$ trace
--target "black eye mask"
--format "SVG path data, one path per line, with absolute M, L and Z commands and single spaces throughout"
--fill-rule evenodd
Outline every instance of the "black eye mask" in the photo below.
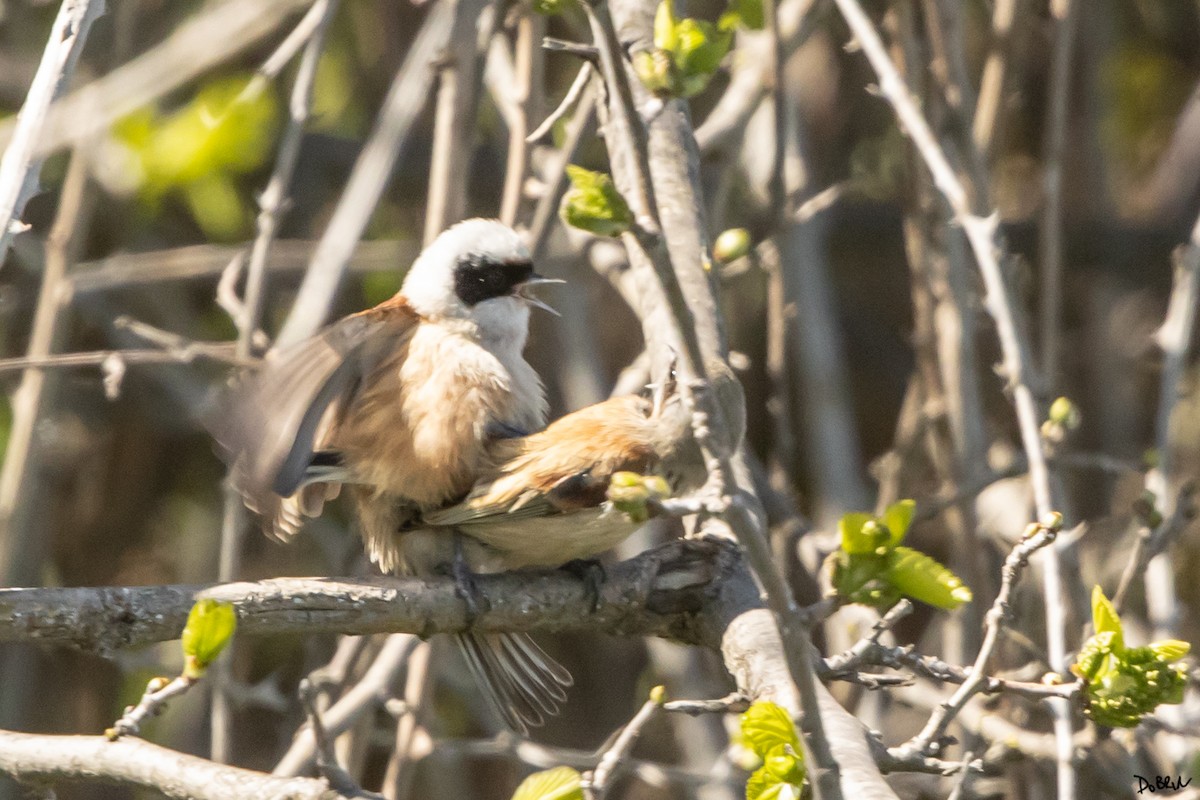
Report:
M 466 306 L 473 306 L 485 300 L 512 294 L 515 287 L 529 280 L 534 275 L 532 263 L 526 260 L 497 261 L 486 256 L 478 254 L 468 254 L 460 259 L 454 270 L 455 286 L 455 294 Z

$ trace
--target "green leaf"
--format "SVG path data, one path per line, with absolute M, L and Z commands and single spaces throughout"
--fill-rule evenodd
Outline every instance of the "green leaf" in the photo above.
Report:
M 603 236 L 617 236 L 630 229 L 634 219 L 630 209 L 608 175 L 573 165 L 567 165 L 566 170 L 573 186 L 564 197 L 561 209 L 562 218 L 572 226 Z
M 581 774 L 571 767 L 560 766 L 551 769 L 534 773 L 527 777 L 518 787 L 511 800 L 583 800 L 584 796 L 581 784 Z
M 875 520 L 870 514 L 859 512 L 852 512 L 843 515 L 839 521 L 838 526 L 842 550 L 851 554 L 874 554 L 880 545 L 880 541 L 875 529 L 870 526 L 875 526 Z
M 891 536 L 891 544 L 896 545 L 901 543 L 905 537 L 914 517 L 916 505 L 912 499 L 905 499 L 897 502 L 888 507 L 880 519 L 888 529 Z
M 574 0 L 533 0 L 532 6 L 535 12 L 547 16 L 554 16 L 562 13 L 574 4 Z
M 1094 585 L 1091 602 L 1094 628 L 1097 634 L 1108 632 L 1114 633 L 1112 645 L 1114 650 L 1119 651 L 1124 648 L 1122 624 L 1115 608 L 1105 595 L 1099 586 Z
M 654 43 L 657 48 L 670 52 L 675 50 L 678 45 L 676 26 L 676 19 L 674 12 L 672 0 L 661 0 L 656 11 L 654 26 Z
M 905 547 L 896 547 L 889 555 L 884 578 L 904 595 L 936 607 L 948 610 L 954 609 L 971 600 L 973 596 L 969 588 L 949 569 L 924 553 Z
M 741 730 L 744 740 L 755 753 L 765 760 L 775 749 L 787 746 L 792 748 L 795 753 L 801 752 L 799 735 L 791 718 L 782 707 L 772 702 L 762 700 L 754 702 L 741 718 Z
M 198 679 L 228 644 L 235 632 L 237 623 L 236 613 L 232 604 L 206 598 L 195 603 L 190 611 L 187 622 L 181 636 L 181 643 L 185 661 L 184 676 Z
M 1191 647 L 1188 642 L 1177 640 L 1163 640 L 1149 645 L 1149 648 L 1153 653 L 1155 657 L 1165 662 L 1174 662 L 1186 656 L 1190 651 Z
M 746 794 L 748 800 L 757 800 L 761 798 L 772 800 L 787 798 L 799 799 L 806 775 L 806 771 L 802 755 L 792 745 L 785 744 L 774 747 L 764 759 L 763 765 L 751 775 L 747 783 Z

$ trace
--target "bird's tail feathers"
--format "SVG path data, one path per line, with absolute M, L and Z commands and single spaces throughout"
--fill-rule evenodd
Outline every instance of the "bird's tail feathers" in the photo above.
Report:
M 520 734 L 527 734 L 529 726 L 541 726 L 547 717 L 558 713 L 567 696 L 565 689 L 574 684 L 570 673 L 547 654 L 527 634 L 513 633 L 486 634 L 480 633 L 465 633 L 455 637 L 469 667 L 490 703 L 508 726 Z

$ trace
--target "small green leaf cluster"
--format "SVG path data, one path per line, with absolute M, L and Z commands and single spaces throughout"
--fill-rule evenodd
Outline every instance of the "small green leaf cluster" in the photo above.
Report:
M 1176 663 L 1190 651 L 1190 644 L 1177 640 L 1165 640 L 1142 647 L 1126 647 L 1121 622 L 1114 607 L 1097 585 L 1092 594 L 1093 623 L 1096 633 L 1085 642 L 1071 671 L 1086 682 L 1087 715 L 1097 723 L 1112 727 L 1135 727 L 1144 714 L 1150 713 L 1160 704 L 1177 704 L 1182 702 L 1187 680 L 1186 666 Z
M 185 660 L 183 675 L 192 680 L 201 678 L 208 667 L 226 647 L 236 630 L 237 621 L 235 609 L 231 604 L 211 599 L 202 599 L 193 605 L 181 637 L 182 648 Z
M 121 120 L 114 128 L 114 138 L 125 152 L 124 176 L 142 200 L 153 205 L 169 192 L 179 191 L 203 231 L 212 238 L 227 239 L 237 237 L 250 217 L 233 178 L 260 167 L 270 154 L 279 116 L 278 102 L 270 91 L 242 92 L 248 86 L 246 78 L 225 78 L 206 84 L 187 105 L 165 116 L 151 108 L 142 109 Z
M 794 800 L 800 797 L 806 772 L 799 735 L 791 718 L 783 708 L 771 701 L 757 701 L 741 716 L 741 739 L 761 760 L 761 766 L 751 774 L 746 787 L 746 800 Z
M 657 10 L 654 27 L 654 49 L 634 53 L 633 67 L 645 86 L 655 94 L 671 97 L 692 97 L 705 89 L 730 49 L 734 30 L 738 27 L 761 28 L 763 23 L 762 0 L 733 0 L 716 23 L 693 18 L 675 16 L 673 0 L 661 0 Z
M 671 495 L 670 487 L 666 480 L 659 476 L 644 476 L 638 473 L 627 471 L 619 471 L 612 475 L 606 496 L 616 509 L 628 515 L 632 521 L 639 523 L 647 521 L 650 515 L 648 504 L 651 500 L 663 500 Z
M 833 586 L 839 596 L 850 602 L 886 609 L 905 596 L 945 610 L 955 609 L 973 598 L 970 589 L 948 568 L 921 552 L 901 545 L 914 517 L 915 503 L 911 500 L 903 500 L 891 505 L 880 518 L 864 513 L 848 513 L 838 522 L 842 548 L 830 554 L 826 564 L 831 571 Z
M 511 800 L 584 800 L 582 785 L 582 778 L 579 772 L 572 768 L 564 766 L 560 766 L 551 769 L 533 773 L 520 784 Z
M 633 216 L 624 198 L 616 188 L 610 176 L 574 165 L 567 165 L 566 170 L 572 186 L 564 196 L 560 211 L 563 220 L 570 225 L 600 236 L 618 236 L 631 228 L 633 221 Z
M 724 231 L 717 237 L 713 247 L 713 256 L 719 264 L 728 264 L 749 254 L 752 243 L 750 232 L 744 228 L 731 228 Z

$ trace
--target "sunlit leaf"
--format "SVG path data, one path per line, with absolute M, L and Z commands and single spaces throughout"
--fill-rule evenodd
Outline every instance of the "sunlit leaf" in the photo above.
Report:
M 571 767 L 560 766 L 548 770 L 537 772 L 527 777 L 518 787 L 511 800 L 583 800 L 584 796 L 581 784 L 581 774 Z
M 1124 645 L 1121 621 L 1114 607 L 1098 585 L 1094 585 L 1091 601 L 1093 621 L 1096 634 L 1109 632 L 1114 633 L 1112 647 L 1116 650 L 1120 650 Z
M 185 661 L 184 675 L 191 678 L 198 678 L 225 648 L 235 633 L 237 624 L 236 612 L 232 604 L 207 598 L 195 603 L 190 611 L 187 622 L 181 636 L 181 643 Z
M 741 718 L 741 729 L 744 740 L 751 749 L 764 760 L 777 748 L 790 745 L 796 753 L 801 752 L 799 735 L 791 718 L 785 709 L 770 701 L 761 700 L 754 702 Z
M 1149 647 L 1156 657 L 1165 662 L 1174 662 L 1184 657 L 1190 652 L 1191 646 L 1188 642 L 1177 640 L 1165 640 L 1150 644 Z
M 902 542 L 907 533 L 915 514 L 916 504 L 912 499 L 903 499 L 889 506 L 880 519 L 889 530 L 892 545 L 897 545 Z
M 905 547 L 896 547 L 888 556 L 886 579 L 904 595 L 936 607 L 948 610 L 954 609 L 972 599 L 972 592 L 952 571 L 924 553 Z
M 608 175 L 568 164 L 566 170 L 573 186 L 564 197 L 561 209 L 562 218 L 572 226 L 603 236 L 617 236 L 629 229 L 633 222 L 632 212 Z

